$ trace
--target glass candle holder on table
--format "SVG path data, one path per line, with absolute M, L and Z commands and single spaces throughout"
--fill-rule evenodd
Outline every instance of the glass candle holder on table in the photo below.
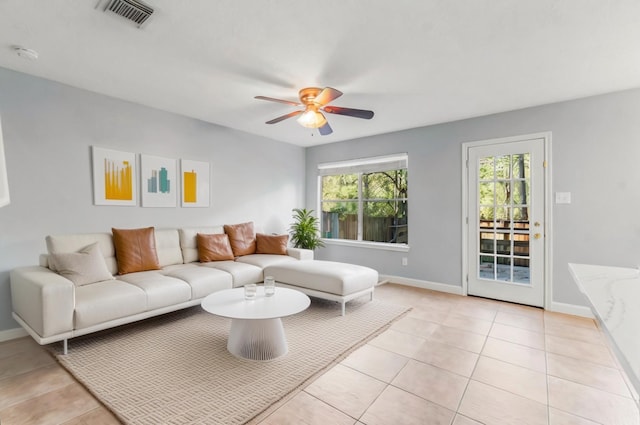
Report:
M 270 297 L 268 296 L 273 296 L 275 293 L 275 281 L 274 277 L 270 276 L 266 276 L 264 280 L 264 288 L 265 296 Z
M 244 285 L 244 298 L 247 300 L 251 300 L 256 298 L 257 294 L 257 285 L 254 283 L 250 283 L 252 284 L 248 284 Z

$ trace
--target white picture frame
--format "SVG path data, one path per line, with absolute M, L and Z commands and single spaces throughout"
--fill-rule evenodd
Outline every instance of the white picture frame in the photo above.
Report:
M 177 179 L 177 161 L 174 159 L 150 155 L 140 154 L 140 183 L 141 201 L 142 207 L 177 207 L 177 196 L 180 186 Z
M 1 120 L 0 123 L 0 207 L 4 207 L 10 203 L 10 199 L 7 172 L 6 164 L 6 160 L 4 152 L 4 147 Z
M 135 206 L 137 205 L 137 170 L 136 157 L 135 153 L 121 151 L 92 146 L 94 201 L 94 205 Z
M 181 206 L 186 208 L 193 207 L 210 207 L 210 166 L 209 162 L 181 159 Z

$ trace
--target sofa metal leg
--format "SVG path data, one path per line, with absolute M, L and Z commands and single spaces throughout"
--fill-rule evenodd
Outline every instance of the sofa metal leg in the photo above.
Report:
M 345 306 L 346 304 L 343 300 L 341 303 L 341 316 L 344 316 L 345 314 Z
M 65 339 L 63 341 L 63 355 L 67 355 L 68 353 L 68 341 L 69 340 Z

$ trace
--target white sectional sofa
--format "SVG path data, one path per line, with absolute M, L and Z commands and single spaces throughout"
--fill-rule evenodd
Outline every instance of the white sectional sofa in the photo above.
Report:
M 313 260 L 313 251 L 287 247 L 287 235 L 273 235 L 255 234 L 252 223 L 242 223 L 238 225 L 172 229 L 112 229 L 112 233 L 79 234 L 48 236 L 46 240 L 48 254 L 41 255 L 40 265 L 15 268 L 10 274 L 13 317 L 40 345 L 63 341 L 66 354 L 68 339 L 196 305 L 212 292 L 264 281 L 265 274 L 274 276 L 279 285 L 297 289 L 311 296 L 341 302 L 343 316 L 346 302 L 364 295 L 373 299 L 373 292 L 378 280 L 378 272 L 366 267 L 336 262 Z
M 328 261 L 314 260 L 316 261 L 283 262 L 273 263 L 265 267 L 264 274 L 274 277 L 279 286 L 293 288 L 311 296 L 341 303 L 341 314 L 345 316 L 345 304 L 349 301 L 367 295 L 373 300 L 374 287 L 378 280 L 378 272 L 373 269 L 357 265 Z
M 262 254 L 251 254 L 224 261 L 199 262 L 196 234 L 224 234 L 223 226 L 202 228 L 155 229 L 155 244 L 159 269 L 153 270 L 119 274 L 113 234 L 103 233 L 50 236 L 46 238 L 48 254 L 41 256 L 40 265 L 15 268 L 10 274 L 13 309 L 13 317 L 40 345 L 64 340 L 64 351 L 67 352 L 67 339 L 200 304 L 203 298 L 215 291 L 263 281 L 263 270 L 267 266 L 300 260 L 313 260 L 313 251 L 286 247 L 286 255 Z M 51 269 L 51 255 L 78 252 L 97 243 L 107 269 L 113 277 L 87 284 L 78 284 Z

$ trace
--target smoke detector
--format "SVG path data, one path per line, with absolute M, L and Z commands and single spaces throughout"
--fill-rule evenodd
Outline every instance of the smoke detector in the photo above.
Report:
M 135 23 L 140 28 L 148 19 L 154 11 L 152 7 L 138 0 L 109 0 L 106 5 L 104 10 L 107 12 L 113 13 Z
M 37 60 L 38 58 L 38 52 L 35 51 L 31 49 L 26 48 L 19 46 L 14 46 L 13 48 L 17 55 L 28 60 Z

